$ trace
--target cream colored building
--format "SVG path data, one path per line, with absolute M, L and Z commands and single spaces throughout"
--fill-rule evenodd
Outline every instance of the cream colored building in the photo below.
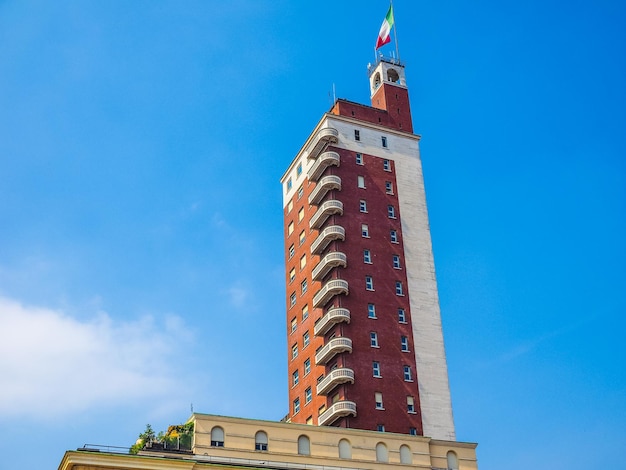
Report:
M 395 468 L 434 470 L 444 469 L 465 470 L 477 470 L 476 444 L 432 439 L 427 437 L 331 427 L 324 427 L 200 414 L 196 413 L 189 419 L 195 426 L 191 452 L 142 451 L 137 455 L 109 452 L 105 449 L 84 449 L 66 452 L 58 470 L 111 470 L 115 469 L 132 470 L 138 469 L 149 470 L 191 469 L 198 470 L 206 468 L 237 469 L 242 468 L 340 470 L 355 469 L 384 470 Z

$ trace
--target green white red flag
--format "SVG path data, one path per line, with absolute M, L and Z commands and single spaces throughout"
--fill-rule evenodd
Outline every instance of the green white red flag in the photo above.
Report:
M 379 32 L 377 41 L 375 49 L 377 49 L 391 41 L 390 33 L 392 28 L 394 24 L 393 7 L 391 4 L 390 7 L 382 24 Z

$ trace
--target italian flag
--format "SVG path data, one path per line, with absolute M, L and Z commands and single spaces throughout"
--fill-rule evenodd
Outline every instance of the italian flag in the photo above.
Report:
M 377 41 L 376 46 L 376 50 L 391 41 L 390 34 L 391 29 L 394 24 L 393 8 L 391 4 L 390 7 L 382 24 L 379 32 Z

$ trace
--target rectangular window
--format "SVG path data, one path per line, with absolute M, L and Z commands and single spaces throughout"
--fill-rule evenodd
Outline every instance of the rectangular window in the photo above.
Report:
M 409 434 L 415 436 L 417 435 L 417 429 L 414 427 L 410 427 L 409 430 Z
M 360 131 L 356 129 L 354 131 L 354 137 L 355 141 L 360 141 Z
M 382 410 L 384 409 L 383 404 L 383 398 L 382 393 L 378 392 L 375 392 L 375 405 L 376 409 Z
M 306 425 L 313 425 L 313 420 L 312 416 L 309 416 L 306 420 Z
M 385 184 L 386 193 L 389 194 L 393 194 L 393 187 L 392 182 L 387 181 Z
M 291 235 L 293 233 L 294 229 L 294 223 L 292 220 L 288 225 L 288 235 Z
M 409 351 L 409 347 L 408 338 L 405 336 L 401 336 L 401 349 L 403 352 L 407 352 Z
M 299 235 L 299 244 L 302 245 L 304 243 L 306 235 L 304 229 Z
M 404 368 L 404 380 L 407 381 L 412 381 L 412 374 L 411 367 L 407 365 L 405 365 Z
M 302 163 L 299 163 L 297 167 L 297 176 L 300 176 L 302 173 Z
M 298 370 L 297 370 L 292 373 L 292 386 L 294 386 L 298 385 L 299 381 L 299 374 Z
M 378 378 L 382 377 L 381 374 L 380 362 L 375 361 L 372 363 L 373 371 L 373 377 L 377 377 Z
M 293 333 L 297 328 L 297 320 L 295 316 L 291 321 L 291 332 Z
M 406 314 L 404 309 L 403 308 L 399 308 L 397 312 L 398 312 L 398 321 L 401 323 L 406 323 Z
M 312 399 L 312 391 L 311 387 L 308 387 L 305 391 L 305 403 L 309 403 Z
M 391 165 L 390 160 L 386 159 L 384 159 L 383 162 L 383 167 L 385 171 L 391 171 Z
M 290 296 L 290 307 L 293 307 L 295 305 L 296 301 L 296 294 L 294 291 Z
M 385 432 L 385 426 L 382 424 L 378 424 L 377 427 L 377 431 L 381 432 Z
M 326 405 L 324 404 L 318 408 L 318 415 L 321 415 L 326 409 Z
M 310 336 L 308 331 L 303 334 L 303 348 L 307 347 L 309 345 L 310 341 Z
M 289 248 L 289 259 L 290 259 L 294 256 L 295 252 L 295 246 L 292 244 Z
M 298 199 L 300 199 L 303 195 L 303 186 L 300 186 L 298 190 Z
M 367 224 L 362 224 L 361 228 L 362 230 L 362 237 L 365 238 L 369 238 L 369 229 Z
M 291 348 L 292 358 L 293 359 L 295 359 L 298 355 L 298 347 L 297 343 L 295 344 L 293 344 Z
M 292 188 L 292 180 L 293 179 L 289 178 L 286 184 L 286 192 L 290 191 Z
M 385 136 L 381 136 L 381 144 L 383 148 L 387 148 L 387 137 Z
M 370 335 L 370 346 L 376 348 L 378 348 L 379 347 L 378 342 L 377 332 L 371 332 Z
M 306 265 L 306 254 L 304 254 L 300 259 L 300 268 L 302 271 Z
M 392 219 L 395 219 L 396 217 L 395 209 L 394 206 L 390 205 L 388 207 L 388 217 Z
M 393 255 L 393 265 L 394 269 L 401 269 L 400 260 L 400 256 L 398 255 Z
M 290 200 L 288 203 L 287 209 L 287 213 L 290 213 L 293 208 L 293 200 Z
M 290 283 L 294 280 L 296 275 L 295 268 L 292 268 L 290 271 L 289 275 Z
M 398 243 L 398 239 L 397 232 L 396 230 L 391 230 L 390 233 L 390 239 L 392 243 Z
M 301 295 L 304 295 L 307 291 L 308 288 L 308 284 L 307 279 L 304 279 L 301 283 Z
M 376 318 L 375 304 L 368 304 L 368 318 Z
M 372 262 L 371 258 L 371 254 L 370 250 L 365 250 L 363 251 L 364 263 L 369 264 L 373 263 Z
M 363 157 L 361 153 L 357 153 L 356 156 L 356 164 L 361 165 L 363 165 Z
M 301 208 L 298 213 L 298 222 L 302 221 L 304 218 L 304 208 Z
M 415 409 L 414 398 L 411 396 L 407 396 L 407 409 L 408 413 L 415 413 Z
M 302 321 L 306 320 L 307 319 L 309 315 L 308 304 L 302 308 Z
M 358 188 L 366 189 L 365 188 L 365 182 L 364 177 L 359 175 L 357 178 Z
M 366 276 L 365 280 L 366 290 L 373 291 L 374 289 L 373 282 L 373 278 L 370 276 Z
M 401 296 L 403 296 L 403 286 L 401 282 L 400 281 L 396 281 L 396 295 Z
M 304 362 L 304 374 L 305 376 L 309 374 L 310 372 L 311 367 L 311 363 L 310 359 L 306 359 Z
M 324 379 L 324 375 L 322 375 L 324 374 L 320 375 L 317 379 L 316 383 L 318 384 Z
M 297 398 L 293 401 L 293 411 L 294 415 L 298 413 L 300 410 L 300 400 L 301 399 Z
M 367 213 L 367 204 L 365 200 L 360 200 L 360 212 L 365 213 Z

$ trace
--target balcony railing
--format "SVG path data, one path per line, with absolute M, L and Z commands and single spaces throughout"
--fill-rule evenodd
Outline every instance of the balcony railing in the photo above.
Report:
M 331 252 L 326 255 L 315 267 L 312 272 L 312 276 L 313 280 L 320 280 L 332 269 L 339 266 L 345 267 L 347 264 L 347 258 L 345 254 L 341 252 Z
M 325 284 L 314 296 L 313 301 L 313 307 L 316 308 L 322 307 L 333 297 L 340 294 L 348 294 L 349 290 L 347 281 L 340 279 L 332 279 Z
M 309 204 L 313 204 L 317 205 L 330 190 L 341 190 L 341 177 L 334 175 L 327 175 L 320 179 L 316 186 L 311 193 L 308 199 Z
M 314 330 L 314 334 L 317 336 L 321 336 L 325 334 L 334 325 L 338 323 L 343 322 L 350 323 L 350 311 L 345 308 L 340 307 L 330 309 L 325 315 L 321 317 L 315 325 Z
M 314 182 L 318 180 L 325 170 L 331 165 L 338 166 L 340 165 L 340 158 L 338 153 L 331 151 L 326 151 L 320 155 L 320 156 L 311 167 L 308 171 L 307 175 L 309 180 Z
M 310 145 L 312 146 L 308 154 L 308 158 L 313 159 L 317 158 L 320 152 L 326 148 L 329 144 L 333 144 L 338 142 L 338 138 L 339 134 L 338 130 L 334 128 L 321 128 L 317 133 Z
M 347 382 L 354 383 L 354 370 L 347 368 L 339 368 L 331 371 L 317 386 L 317 395 L 325 395 L 332 390 L 338 385 Z
M 336 200 L 328 200 L 319 206 L 317 210 L 310 220 L 309 224 L 311 229 L 316 229 L 322 226 L 329 216 L 335 214 L 343 215 L 343 202 Z
M 339 401 L 335 403 L 318 417 L 318 423 L 320 426 L 325 425 L 330 425 L 339 418 L 350 415 L 356 416 L 357 412 L 355 403 L 350 401 Z
M 337 354 L 345 352 L 352 352 L 352 339 L 345 337 L 341 337 L 337 338 L 334 338 L 329 341 L 316 353 L 315 358 L 317 365 L 322 365 L 326 363 L 331 359 Z
M 326 248 L 331 241 L 339 239 L 340 240 L 345 240 L 345 230 L 342 226 L 334 225 L 331 226 L 327 227 L 321 232 L 311 245 L 311 254 L 318 254 Z

